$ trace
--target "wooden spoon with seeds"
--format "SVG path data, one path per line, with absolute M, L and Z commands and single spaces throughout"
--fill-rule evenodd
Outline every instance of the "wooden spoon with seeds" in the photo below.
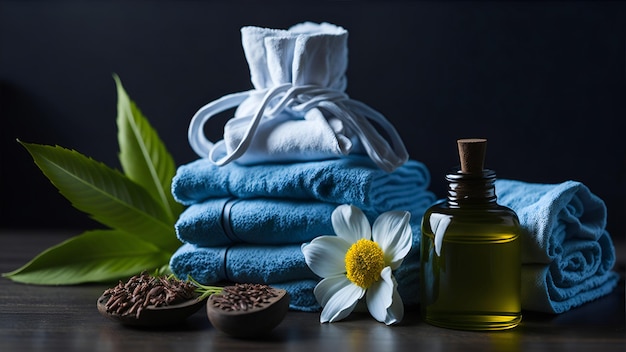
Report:
M 144 272 L 130 278 L 125 282 L 120 281 L 117 285 L 106 290 L 97 301 L 97 307 L 100 313 L 110 319 L 126 325 L 145 326 L 162 326 L 178 324 L 197 311 L 206 303 L 206 297 L 211 294 L 222 291 L 221 287 L 203 286 L 194 281 L 182 281 L 172 276 L 166 276 L 156 277 Z
M 237 285 L 224 287 L 221 293 L 214 294 L 209 297 L 206 307 L 209 320 L 215 328 L 233 337 L 246 338 L 261 337 L 276 327 L 284 318 L 289 308 L 290 298 L 286 290 L 274 288 L 266 285 L 258 284 L 235 284 Z

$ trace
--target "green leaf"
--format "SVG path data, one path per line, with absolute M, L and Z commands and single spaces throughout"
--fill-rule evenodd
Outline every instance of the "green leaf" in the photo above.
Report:
M 145 271 L 151 271 L 161 267 L 169 261 L 170 254 L 150 243 L 124 232 L 113 230 L 94 230 L 85 232 L 66 241 L 45 250 L 22 267 L 12 272 L 1 275 L 14 281 L 29 284 L 52 285 L 67 285 L 91 282 L 101 282 L 118 280 Z
M 117 113 L 118 141 L 120 149 L 119 158 L 125 175 L 147 190 L 165 209 L 169 220 L 173 223 L 182 211 L 182 205 L 176 202 L 171 193 L 171 182 L 176 170 L 175 162 L 156 132 L 150 125 L 137 106 L 128 96 L 118 76 L 114 74 L 118 96 Z
M 103 224 L 115 229 L 135 235 L 146 241 L 154 244 L 159 248 L 172 252 L 181 244 L 176 238 L 173 224 L 161 205 L 150 196 L 147 191 L 119 172 L 103 164 L 74 151 L 57 146 L 50 146 L 20 142 L 29 152 L 40 169 L 69 201 L 78 209 L 89 214 L 93 218 Z

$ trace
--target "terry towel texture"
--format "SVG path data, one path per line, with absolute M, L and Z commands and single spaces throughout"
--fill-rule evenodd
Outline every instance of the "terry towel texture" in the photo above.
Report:
M 496 180 L 496 193 L 500 204 L 510 207 L 517 213 L 523 229 L 522 242 L 522 309 L 554 313 L 561 313 L 610 293 L 618 283 L 618 274 L 612 270 L 615 263 L 615 250 L 610 236 L 605 229 L 607 219 L 605 203 L 580 182 L 569 181 L 558 184 L 535 184 L 512 180 Z
M 186 242 L 201 246 L 223 246 L 235 243 L 277 244 L 296 244 L 311 240 L 314 236 L 322 234 L 326 235 L 333 234 L 333 230 L 329 220 L 336 204 L 314 201 L 256 198 L 251 199 L 221 198 L 207 200 L 201 203 L 191 205 L 181 214 L 175 226 L 177 236 L 182 242 Z
M 237 243 L 264 244 L 293 244 L 307 242 L 320 235 L 334 235 L 330 219 L 332 213 L 339 204 L 310 200 L 298 200 L 278 198 L 253 198 L 249 199 L 231 198 L 215 198 L 189 206 L 180 216 L 175 226 L 177 236 L 182 242 L 186 242 L 201 246 L 221 246 Z M 419 231 L 419 223 L 424 210 L 431 205 L 434 199 L 431 192 L 419 191 L 417 195 L 411 197 L 416 199 L 414 203 L 402 209 L 411 213 L 412 219 L 413 231 Z M 372 224 L 379 214 L 374 211 L 363 209 Z
M 189 205 L 203 201 L 209 198 L 225 197 L 252 198 L 262 197 L 300 199 L 311 199 L 338 204 L 348 204 L 380 213 L 391 210 L 400 210 L 420 201 L 420 192 L 428 187 L 430 180 L 429 171 L 423 163 L 411 159 L 391 173 L 381 170 L 366 157 L 351 156 L 345 158 L 297 163 L 281 164 L 264 164 L 249 166 L 244 166 L 233 163 L 218 167 L 206 159 L 200 159 L 179 167 L 172 181 L 172 192 L 176 200 L 185 205 Z

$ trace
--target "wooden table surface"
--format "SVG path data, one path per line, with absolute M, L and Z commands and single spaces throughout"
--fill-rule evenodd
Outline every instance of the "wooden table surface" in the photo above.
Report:
M 401 325 L 389 327 L 375 321 L 368 315 L 353 315 L 343 321 L 330 324 L 319 324 L 319 313 L 289 312 L 283 322 L 264 339 L 246 340 L 232 338 L 214 329 L 209 322 L 204 309 L 193 315 L 181 326 L 175 329 L 141 329 L 122 326 L 101 316 L 96 307 L 96 300 L 109 285 L 87 285 L 54 287 L 17 284 L 5 278 L 0 278 L 0 352 L 25 351 L 186 351 L 236 351 L 240 350 L 287 351 L 457 351 L 626 351 L 626 345 L 623 244 L 619 243 L 617 268 L 622 276 L 619 287 L 607 296 L 560 315 L 553 315 L 525 312 L 522 324 L 515 329 L 498 332 L 474 332 L 450 330 L 431 326 L 423 322 L 415 311 L 407 312 Z M 4 230 L 0 232 L 0 272 L 8 272 L 22 265 L 41 251 L 73 235 L 68 233 L 12 232 Z

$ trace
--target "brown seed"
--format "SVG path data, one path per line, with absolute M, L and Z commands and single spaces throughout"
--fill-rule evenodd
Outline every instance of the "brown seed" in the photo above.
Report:
M 120 315 L 134 315 L 139 316 L 140 312 L 148 305 L 162 306 L 172 304 L 190 299 L 195 297 L 195 286 L 191 283 L 165 277 L 160 277 L 156 278 L 145 273 L 131 277 L 126 283 L 121 281 L 115 286 L 106 290 L 104 294 L 109 296 L 105 309 L 110 312 L 114 312 Z

